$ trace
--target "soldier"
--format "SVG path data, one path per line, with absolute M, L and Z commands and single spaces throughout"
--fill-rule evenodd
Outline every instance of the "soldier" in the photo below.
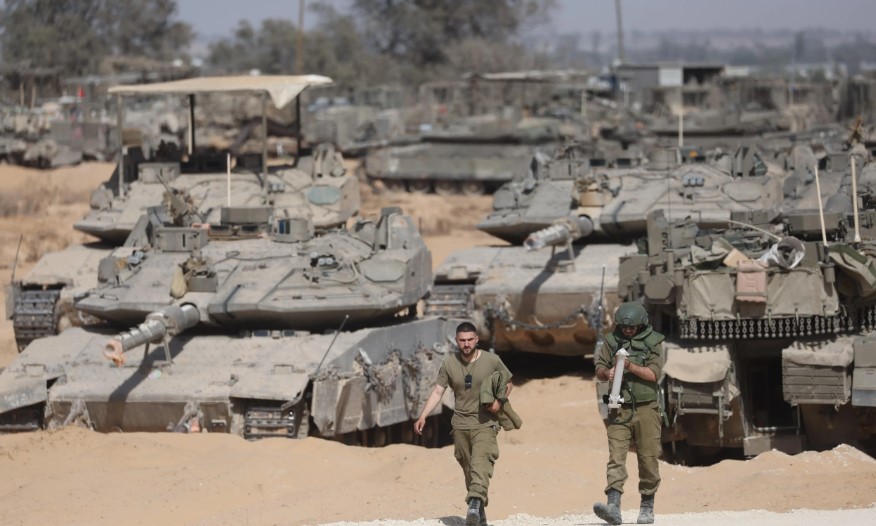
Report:
M 635 443 L 638 463 L 641 504 L 637 524 L 650 524 L 654 522 L 654 497 L 660 482 L 658 459 L 661 452 L 661 410 L 659 402 L 658 380 L 661 376 L 664 360 L 662 344 L 664 337 L 651 328 L 645 308 L 638 302 L 626 302 L 618 308 L 615 315 L 615 329 L 606 335 L 602 347 L 597 351 L 596 366 L 596 376 L 599 381 L 613 382 L 615 375 L 615 358 L 619 349 L 625 349 L 629 355 L 624 364 L 622 391 L 624 401 L 620 408 L 610 412 L 607 433 L 609 445 L 609 460 L 607 464 L 607 486 L 605 491 L 609 504 L 594 503 L 594 512 L 598 517 L 612 525 L 622 524 L 620 502 L 624 484 L 627 478 L 626 459 L 631 440 Z
M 468 507 L 465 526 L 486 526 L 485 508 L 488 503 L 488 489 L 495 462 L 499 456 L 497 437 L 499 426 L 498 414 L 506 401 L 512 387 L 510 381 L 505 387 L 505 398 L 497 397 L 491 404 L 480 403 L 481 387 L 485 380 L 489 381 L 494 372 L 498 372 L 508 379 L 512 375 L 500 358 L 493 353 L 483 352 L 477 348 L 478 339 L 476 327 L 472 323 L 463 322 L 456 328 L 456 340 L 458 352 L 446 356 L 439 371 L 437 381 L 414 427 L 416 434 L 422 434 L 426 418 L 439 404 L 447 387 L 451 387 L 455 397 L 455 408 L 451 423 L 453 430 L 455 457 L 463 470 L 467 492 L 466 500 Z

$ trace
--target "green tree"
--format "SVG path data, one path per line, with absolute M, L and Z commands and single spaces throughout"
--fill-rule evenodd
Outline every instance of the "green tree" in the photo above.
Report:
M 456 76 L 466 71 L 486 72 L 535 66 L 538 58 L 525 53 L 517 38 L 524 26 L 544 21 L 555 0 L 413 0 L 406 2 L 387 0 L 354 0 L 349 13 L 340 13 L 326 2 L 313 2 L 308 6 L 316 21 L 303 37 L 303 64 L 305 72 L 327 75 L 343 86 L 404 83 L 412 86 L 437 77 Z M 256 68 L 265 73 L 291 73 L 295 72 L 296 26 L 289 20 L 264 21 L 257 31 L 249 22 L 241 21 L 234 35 L 211 45 L 207 63 L 215 71 L 240 73 Z
M 104 38 L 115 55 L 145 57 L 161 60 L 166 60 L 178 57 L 181 49 L 185 49 L 190 43 L 194 35 L 192 28 L 187 23 L 173 20 L 177 13 L 177 0 L 105 0 L 100 13 L 100 25 L 105 28 Z
M 352 85 L 358 83 L 370 85 L 377 84 L 395 83 L 400 81 L 405 67 L 390 57 L 380 54 L 369 45 L 354 15 L 338 13 L 331 5 L 316 2 L 311 8 L 317 19 L 314 29 L 306 34 L 304 41 L 305 51 L 304 62 L 306 71 L 328 75 L 342 85 Z
M 295 66 L 295 27 L 291 21 L 282 19 L 268 19 L 263 21 L 261 28 L 257 31 L 247 20 L 241 20 L 232 37 L 220 40 L 210 45 L 207 62 L 213 69 L 228 73 L 242 73 L 252 69 L 258 69 L 265 74 L 292 74 Z
M 61 71 L 72 74 L 82 74 L 95 67 L 101 56 L 108 52 L 105 42 L 93 28 L 91 21 L 98 17 L 101 7 L 101 0 L 6 0 L 5 7 L 0 15 L 0 26 L 2 30 L 0 37 L 4 62 L 8 65 L 22 65 L 37 68 L 57 68 Z
M 544 22 L 555 5 L 555 0 L 483 0 L 475 2 L 467 0 L 412 0 L 408 2 L 400 2 L 396 0 L 353 0 L 352 9 L 362 22 L 362 29 L 369 41 L 380 53 L 408 61 L 416 66 L 426 67 L 446 63 L 448 59 L 445 46 L 473 39 L 503 44 L 516 37 L 524 26 Z
M 72 75 L 94 72 L 105 57 L 117 55 L 137 56 L 163 60 L 177 56 L 191 41 L 193 32 L 187 24 L 173 20 L 177 9 L 175 0 L 5 0 L 0 16 L 0 44 L 4 63 L 8 65 L 25 65 L 42 68 L 55 68 L 63 74 Z

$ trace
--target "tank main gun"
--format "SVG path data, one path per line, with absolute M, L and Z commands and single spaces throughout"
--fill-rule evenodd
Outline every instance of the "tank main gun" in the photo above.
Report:
M 171 362 L 170 352 L 167 343 L 169 337 L 174 336 L 197 325 L 200 318 L 198 309 L 191 305 L 170 305 L 147 315 L 143 323 L 119 334 L 107 343 L 104 352 L 105 356 L 119 366 L 125 363 L 124 353 L 140 346 L 163 341 L 167 360 Z
M 593 233 L 594 227 L 592 220 L 588 217 L 584 216 L 566 216 L 555 221 L 552 225 L 532 233 L 525 239 L 523 243 L 527 250 L 537 250 L 547 246 L 556 246 L 570 243 L 587 236 Z

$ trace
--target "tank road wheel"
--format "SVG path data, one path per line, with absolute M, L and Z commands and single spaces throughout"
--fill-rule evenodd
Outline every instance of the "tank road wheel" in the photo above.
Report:
M 443 196 L 448 196 L 458 194 L 460 190 L 456 182 L 452 181 L 436 181 L 434 185 L 434 189 L 436 194 Z
M 461 190 L 463 195 L 472 196 L 477 196 L 485 194 L 485 186 L 482 182 L 476 181 L 467 181 L 462 183 Z
M 431 189 L 431 183 L 427 180 L 422 180 L 419 179 L 415 180 L 409 180 L 407 184 L 408 191 L 412 193 L 422 194 L 426 194 L 430 193 Z
M 402 422 L 400 430 L 400 442 L 406 444 L 413 444 L 415 441 L 415 434 L 413 430 L 413 426 L 408 422 Z
M 429 448 L 434 448 L 439 446 L 440 442 L 440 434 L 442 430 L 442 426 L 441 415 L 434 415 L 427 418 L 427 422 L 422 434 L 418 438 L 419 445 Z
M 388 428 L 378 427 L 373 429 L 372 434 L 370 447 L 383 447 L 390 443 L 390 433 Z
M 7 412 L 0 416 L 0 434 L 35 431 L 44 428 L 45 408 L 45 404 L 41 403 L 35 405 L 27 406 Z
M 304 399 L 293 406 L 284 408 L 282 403 L 276 401 L 256 400 L 247 400 L 242 402 L 243 414 L 238 413 L 236 407 L 232 414 L 231 433 L 240 434 L 246 439 L 251 440 L 271 437 L 304 438 L 309 434 L 309 412 Z
M 382 182 L 385 188 L 389 192 L 402 193 L 406 191 L 405 185 L 404 181 L 393 179 L 383 179 Z

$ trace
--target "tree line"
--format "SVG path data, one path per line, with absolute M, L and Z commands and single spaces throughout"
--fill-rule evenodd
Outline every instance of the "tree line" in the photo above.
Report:
M 557 0 L 351 0 L 343 13 L 324 0 L 307 1 L 308 29 L 299 36 L 296 22 L 286 19 L 267 19 L 256 25 L 242 19 L 232 33 L 210 44 L 202 68 L 208 74 L 246 73 L 254 68 L 266 74 L 294 73 L 300 63 L 302 72 L 330 76 L 341 86 L 392 84 L 415 86 L 432 79 L 458 79 L 462 73 L 557 68 L 596 69 L 614 59 L 610 46 L 603 51 L 599 33 L 592 34 L 592 43 L 581 45 L 581 35 L 554 36 L 551 47 L 532 45 L 533 29 L 545 30 Z M 124 67 L 146 67 L 174 60 L 190 61 L 186 54 L 196 35 L 191 25 L 178 19 L 178 0 L 4 0 L 0 13 L 0 54 L 7 83 L 14 82 L 16 71 L 39 70 L 64 77 L 114 73 Z M 655 49 L 630 49 L 626 55 L 633 61 L 678 60 L 776 66 L 785 63 L 818 60 L 845 60 L 852 72 L 876 53 L 876 44 L 863 38 L 829 48 L 817 38 L 799 34 L 785 45 L 765 46 L 755 42 L 750 46 L 731 49 L 715 49 L 707 42 L 687 42 L 664 38 Z
M 232 34 L 210 44 L 204 67 L 209 73 L 241 73 L 256 69 L 266 74 L 294 73 L 299 59 L 304 73 L 326 74 L 342 84 L 367 83 L 416 83 L 443 75 L 458 77 L 460 71 L 512 69 L 536 66 L 540 57 L 526 51 L 520 42 L 521 29 L 547 21 L 556 0 L 484 0 L 476 2 L 465 0 L 352 0 L 349 11 L 342 14 L 325 1 L 308 2 L 308 17 L 316 21 L 297 39 L 299 29 L 292 20 L 266 19 L 258 27 L 242 19 Z M 191 58 L 185 55 L 196 34 L 191 25 L 178 19 L 177 0 L 5 0 L 0 16 L 0 44 L 5 71 L 30 68 L 56 71 L 64 77 L 107 72 L 119 57 L 165 61 Z

